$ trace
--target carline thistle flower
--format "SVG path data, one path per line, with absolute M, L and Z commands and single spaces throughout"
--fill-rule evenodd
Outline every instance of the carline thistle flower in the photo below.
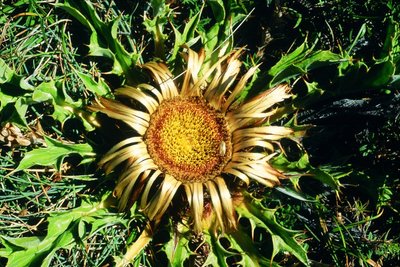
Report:
M 236 228 L 237 220 L 235 213 L 233 196 L 239 194 L 237 184 L 249 185 L 251 179 L 267 187 L 277 186 L 284 175 L 272 167 L 268 162 L 275 155 L 274 142 L 293 133 L 288 127 L 267 125 L 269 118 L 276 113 L 275 105 L 290 97 L 288 85 L 279 85 L 260 94 L 244 103 L 239 97 L 258 66 L 251 67 L 243 76 L 239 77 L 242 62 L 238 59 L 243 51 L 239 49 L 228 53 L 211 66 L 204 64 L 205 54 L 202 49 L 199 53 L 187 48 L 182 55 L 187 63 L 187 67 L 181 80 L 175 79 L 165 64 L 153 62 L 143 64 L 142 68 L 150 73 L 153 79 L 153 84 L 139 84 L 135 86 L 126 86 L 115 91 L 116 98 L 125 102 L 101 97 L 89 108 L 93 111 L 100 112 L 114 119 L 123 121 L 136 133 L 128 138 L 117 143 L 101 160 L 99 164 L 107 174 L 113 172 L 119 164 L 123 166 L 113 193 L 119 200 L 119 209 L 124 210 L 134 201 L 139 201 L 141 210 L 153 221 L 159 221 L 171 205 L 178 204 L 172 200 L 179 195 L 183 195 L 190 210 L 189 221 L 194 231 L 198 233 L 208 227 L 228 231 Z

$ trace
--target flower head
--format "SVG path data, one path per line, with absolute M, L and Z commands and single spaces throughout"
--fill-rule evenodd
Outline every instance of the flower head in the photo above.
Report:
M 119 199 L 119 208 L 124 209 L 133 201 L 140 200 L 140 207 L 150 220 L 159 220 L 171 204 L 173 199 L 179 192 L 184 194 L 191 211 L 191 219 L 194 231 L 199 232 L 203 230 L 205 217 L 212 217 L 222 230 L 236 228 L 236 223 L 231 188 L 234 183 L 241 180 L 246 186 L 252 180 L 269 187 L 279 184 L 279 179 L 284 176 L 268 164 L 269 159 L 274 156 L 273 142 L 291 134 L 292 130 L 285 127 L 265 125 L 269 117 L 276 113 L 274 106 L 290 96 L 288 85 L 280 85 L 271 89 L 244 103 L 239 97 L 248 81 L 256 70 L 257 66 L 250 68 L 247 73 L 239 78 L 241 63 L 238 59 L 242 50 L 234 51 L 224 56 L 211 66 L 204 64 L 205 56 L 203 50 L 197 53 L 187 48 L 183 56 L 187 63 L 187 68 L 181 81 L 176 81 L 167 66 L 162 63 L 151 62 L 143 65 L 143 69 L 149 71 L 154 81 L 153 85 L 149 84 L 140 84 L 134 87 L 128 86 L 118 89 L 115 93 L 118 99 L 125 99 L 123 103 L 117 100 L 100 98 L 89 108 L 93 111 L 99 111 L 115 119 L 123 121 L 136 133 L 115 145 L 99 162 L 108 174 L 121 164 L 123 168 L 113 194 Z M 206 206 L 211 208 L 211 212 L 206 212 Z

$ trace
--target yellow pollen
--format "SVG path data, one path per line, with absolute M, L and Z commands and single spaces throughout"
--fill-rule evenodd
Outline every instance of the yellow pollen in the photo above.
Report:
M 226 122 L 222 114 L 218 112 L 198 97 L 193 97 L 189 98 L 175 98 L 171 100 L 166 100 L 161 103 L 156 112 L 151 115 L 150 125 L 146 133 L 145 138 L 149 153 L 154 161 L 162 171 L 166 172 L 182 182 L 204 182 L 220 174 L 223 168 L 229 159 L 231 151 L 231 146 L 230 137 Z

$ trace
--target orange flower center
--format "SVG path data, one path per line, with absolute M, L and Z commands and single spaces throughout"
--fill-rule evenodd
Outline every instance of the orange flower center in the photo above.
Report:
M 220 173 L 230 158 L 231 152 L 231 146 L 230 136 L 224 116 L 198 97 L 182 98 L 177 97 L 173 99 L 163 101 L 158 108 L 151 116 L 150 125 L 146 132 L 145 139 L 149 153 L 157 166 L 163 171 L 173 176 L 178 180 L 184 183 L 193 182 L 205 182 L 213 178 Z

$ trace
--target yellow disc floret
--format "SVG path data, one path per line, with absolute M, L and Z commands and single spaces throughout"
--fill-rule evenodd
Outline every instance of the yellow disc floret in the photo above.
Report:
M 182 182 L 204 182 L 218 175 L 229 159 L 231 152 L 231 144 L 229 132 L 224 117 L 205 102 L 198 97 L 182 98 L 177 97 L 173 99 L 163 101 L 156 111 L 151 115 L 150 124 L 145 136 L 148 151 L 151 156 L 157 165 L 166 172 Z

